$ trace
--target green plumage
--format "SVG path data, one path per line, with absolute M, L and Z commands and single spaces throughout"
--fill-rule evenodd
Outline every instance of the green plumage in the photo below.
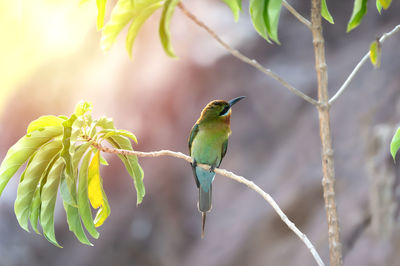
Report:
M 203 219 L 202 232 L 202 238 L 204 235 L 204 229 L 206 213 L 211 210 L 211 203 L 212 185 L 215 175 L 213 169 L 219 166 L 226 153 L 228 144 L 228 138 L 231 133 L 230 126 L 231 106 L 245 97 L 241 96 L 230 101 L 217 100 L 210 102 L 203 110 L 200 117 L 192 128 L 189 139 L 189 152 L 194 161 L 192 165 L 194 177 L 196 184 L 199 189 L 199 199 L 198 206 L 199 210 L 202 214 Z M 197 163 L 206 164 L 210 166 L 210 170 L 205 170 L 197 166 Z

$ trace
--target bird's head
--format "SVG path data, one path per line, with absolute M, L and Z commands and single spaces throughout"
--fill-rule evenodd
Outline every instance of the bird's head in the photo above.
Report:
M 207 105 L 203 110 L 199 119 L 196 123 L 200 123 L 208 121 L 221 120 L 228 120 L 229 122 L 229 118 L 231 113 L 231 107 L 236 103 L 242 99 L 246 97 L 245 96 L 241 96 L 228 101 L 220 100 L 216 100 L 212 101 L 209 103 Z

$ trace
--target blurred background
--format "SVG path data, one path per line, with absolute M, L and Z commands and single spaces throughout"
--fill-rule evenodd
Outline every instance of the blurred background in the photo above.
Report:
M 105 115 L 114 119 L 116 127 L 133 131 L 139 140 L 136 150 L 147 151 L 166 149 L 187 153 L 187 139 L 191 128 L 205 105 L 213 99 L 230 99 L 244 94 L 247 98 L 234 107 L 232 119 L 232 133 L 227 154 L 221 166 L 248 178 L 272 195 L 287 215 L 310 239 L 325 262 L 329 261 L 327 225 L 322 192 L 319 129 L 317 111 L 274 80 L 232 57 L 203 30 L 195 25 L 177 9 L 171 23 L 172 41 L 180 60 L 168 58 L 162 49 L 158 37 L 159 10 L 143 27 L 134 46 L 132 61 L 125 52 L 126 29 L 108 53 L 101 52 L 99 43 L 101 35 L 95 30 L 96 12 L 95 0 L 79 7 L 78 0 L 0 1 L 0 131 L 0 161 L 9 149 L 24 133 L 29 122 L 42 115 L 70 114 L 78 101 L 84 99 L 94 103 L 94 117 Z M 56 235 L 63 249 L 55 248 L 41 236 L 23 231 L 18 225 L 13 210 L 18 181 L 17 175 L 9 183 L 0 199 L 0 266 L 39 265 L 211 265 L 315 265 L 314 260 L 304 244 L 286 226 L 263 199 L 242 185 L 219 176 L 215 180 L 213 195 L 213 211 L 207 216 L 206 237 L 201 240 L 201 217 L 197 210 L 197 192 L 189 163 L 173 158 L 140 158 L 145 174 L 146 196 L 140 206 L 136 207 L 136 194 L 131 180 L 117 157 L 105 154 L 110 165 L 101 170 L 111 207 L 111 216 L 100 229 L 100 237 L 92 247 L 81 245 L 68 229 L 63 208 L 58 199 L 56 210 Z M 383 43 L 382 67 L 376 71 L 368 62 L 331 109 L 331 123 L 335 155 L 337 200 L 345 265 L 400 265 L 400 222 L 399 215 L 400 187 L 399 169 L 390 158 L 389 143 L 400 120 L 400 32 Z M 280 45 L 270 45 L 254 31 L 248 13 L 248 1 L 243 1 L 243 10 L 238 23 L 234 23 L 232 14 L 221 0 L 194 0 L 184 2 L 188 8 L 233 46 L 282 76 L 296 87 L 311 96 L 316 97 L 316 80 L 311 32 L 283 8 L 279 29 Z M 324 22 L 330 94 L 334 93 L 368 49 L 371 41 L 400 23 L 400 2 L 393 1 L 392 6 L 379 17 L 374 1 L 370 1 L 368 13 L 359 27 L 346 35 L 346 24 L 351 16 L 353 1 L 327 1 L 335 21 L 334 25 Z M 310 1 L 296 1 L 293 5 L 302 14 L 309 18 Z M 116 2 L 108 1 L 108 12 Z

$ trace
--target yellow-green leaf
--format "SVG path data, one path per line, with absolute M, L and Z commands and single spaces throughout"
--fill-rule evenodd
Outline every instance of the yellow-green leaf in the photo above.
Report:
M 388 9 L 391 4 L 392 0 L 377 0 L 381 3 L 380 4 L 385 10 Z
M 379 0 L 376 0 L 376 6 L 379 13 L 380 14 L 381 14 L 382 6 Z
M 6 156 L 1 164 L 0 169 L 0 195 L 11 178 L 15 173 L 28 159 L 38 148 L 55 137 L 61 135 L 63 131 L 62 127 L 47 127 L 42 130 L 36 130 L 28 134 L 23 137 L 15 144 L 9 149 Z
M 100 156 L 100 164 L 103 165 L 108 166 L 109 164 L 105 158 L 101 155 Z
M 395 161 L 396 155 L 400 147 L 400 128 L 398 128 L 392 139 L 390 146 L 390 151 L 394 161 Z
M 37 152 L 35 156 L 31 162 L 28 166 L 25 173 L 24 178 L 20 183 L 18 187 L 17 193 L 17 197 L 15 203 L 14 208 L 16 216 L 20 225 L 24 230 L 28 231 L 28 221 L 30 213 L 30 208 L 33 200 L 34 194 L 39 183 L 41 177 L 44 172 L 49 164 L 53 159 L 60 151 L 62 147 L 62 144 L 60 140 L 56 140 L 45 145 Z
M 90 113 L 92 112 L 93 106 L 91 102 L 84 101 L 82 100 L 76 105 L 74 113 L 77 116 L 81 116 L 87 113 L 91 114 Z
M 110 214 L 110 209 L 106 195 L 103 188 L 102 179 L 99 172 L 100 160 L 100 153 L 101 152 L 97 151 L 94 156 L 89 166 L 88 173 L 88 196 L 91 204 L 94 209 L 99 209 L 95 218 L 94 222 L 96 227 L 101 226 Z
M 132 48 L 137 35 L 144 22 L 159 8 L 163 6 L 162 2 L 157 2 L 151 5 L 150 5 L 142 10 L 133 21 L 130 26 L 128 32 L 126 42 L 126 48 L 130 57 L 132 57 Z
M 40 188 L 37 188 L 34 194 L 30 210 L 30 216 L 29 220 L 30 220 L 32 228 L 36 233 L 40 235 L 40 233 L 37 226 L 38 224 L 38 218 L 39 218 L 41 202 L 40 197 Z
M 347 32 L 349 32 L 353 29 L 357 27 L 361 22 L 363 17 L 367 12 L 367 0 L 355 0 L 351 18 L 347 26 Z
M 97 19 L 97 30 L 101 30 L 102 29 L 104 24 L 104 20 L 106 8 L 106 4 L 107 0 L 96 0 L 97 8 L 98 12 Z
M 131 139 L 136 143 L 137 143 L 137 139 L 135 135 L 132 133 L 126 130 L 120 129 L 105 129 L 101 131 L 100 130 L 99 134 L 104 134 L 102 137 L 102 139 L 106 139 L 112 136 L 117 135 L 123 136 L 127 137 Z
M 323 18 L 329 22 L 329 23 L 334 24 L 334 22 L 333 18 L 330 13 L 327 7 L 326 0 L 321 0 L 321 14 Z
M 382 53 L 381 49 L 381 45 L 379 41 L 379 39 L 378 39 L 371 43 L 370 48 L 370 58 L 371 62 L 374 66 L 375 68 L 379 68 L 381 63 L 381 53 Z
M 60 181 L 60 176 L 63 171 L 64 166 L 64 161 L 59 157 L 49 172 L 47 177 L 47 181 L 43 187 L 41 195 L 40 223 L 43 229 L 43 233 L 47 240 L 56 246 L 61 248 L 57 241 L 55 236 L 54 223 L 54 213 L 57 195 L 59 185 Z
M 92 246 L 85 233 L 82 226 L 79 213 L 78 208 L 70 205 L 64 202 L 63 206 L 66 212 L 67 220 L 69 226 L 69 230 L 73 232 L 80 242 L 87 245 Z
M 137 192 L 137 205 L 141 203 L 145 194 L 145 189 L 143 181 L 144 174 L 142 169 L 138 162 L 137 156 L 133 155 L 118 155 L 124 164 L 129 174 L 133 178 L 135 188 Z M 115 135 L 108 138 L 107 140 L 114 148 L 129 150 L 133 150 L 131 143 L 128 138 L 119 135 Z
M 94 224 L 90 206 L 88 198 L 88 171 L 89 163 L 92 153 L 90 150 L 83 159 L 81 165 L 79 172 L 78 196 L 78 202 L 79 212 L 83 222 L 87 230 L 94 238 L 98 238 L 99 234 Z
M 115 41 L 117 37 L 120 32 L 128 23 L 132 19 L 134 15 L 134 1 L 130 0 L 119 0 L 111 12 L 111 16 L 109 20 L 106 24 L 102 31 L 101 44 L 101 48 L 105 51 L 109 50 L 112 45 Z
M 65 121 L 61 118 L 55 116 L 49 115 L 47 116 L 42 116 L 35 120 L 30 123 L 27 129 L 27 134 L 28 134 L 36 130 L 43 130 L 43 128 L 48 127 L 59 127 L 60 130 L 62 130 L 62 122 Z
M 239 14 L 242 9 L 241 0 L 223 0 L 229 7 L 231 10 L 234 16 L 234 19 L 237 23 L 239 16 Z
M 176 6 L 179 2 L 181 0 L 165 0 L 161 17 L 160 21 L 159 30 L 160 39 L 163 47 L 166 53 L 171 57 L 176 58 L 171 42 L 170 30 L 169 29 L 170 25 L 170 21 L 174 12 Z
M 65 165 L 65 168 L 62 180 L 61 181 L 61 193 L 64 200 L 67 200 L 67 203 L 74 206 L 77 206 L 76 195 L 76 176 L 74 166 L 72 163 L 72 158 L 73 154 L 71 154 L 72 151 L 71 146 L 71 142 L 72 124 L 76 121 L 77 117 L 74 113 L 70 118 L 62 123 L 64 128 L 64 133 L 62 141 L 63 147 L 60 155 L 64 161 Z M 65 189 L 66 187 L 69 191 L 66 191 Z M 64 193 L 68 192 L 68 194 Z

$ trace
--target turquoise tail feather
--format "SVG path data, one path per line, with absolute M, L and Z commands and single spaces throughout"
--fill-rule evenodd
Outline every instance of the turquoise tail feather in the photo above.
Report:
M 198 167 L 196 167 L 195 172 L 200 185 L 199 188 L 199 211 L 202 212 L 207 212 L 211 209 L 212 195 L 212 183 L 214 179 L 215 175 L 215 173 Z

